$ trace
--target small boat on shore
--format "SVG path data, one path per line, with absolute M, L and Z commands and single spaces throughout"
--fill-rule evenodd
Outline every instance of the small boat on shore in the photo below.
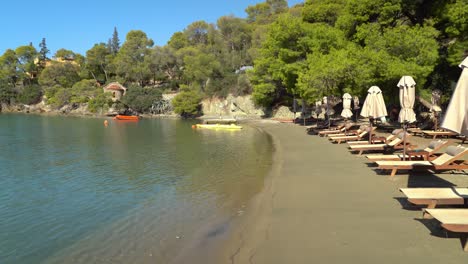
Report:
M 121 120 L 134 121 L 138 121 L 140 119 L 139 116 L 127 115 L 117 115 L 112 119 L 117 120 Z
M 235 130 L 242 129 L 242 126 L 241 126 L 234 124 L 196 124 L 195 127 L 198 128 L 215 129 L 222 129 Z

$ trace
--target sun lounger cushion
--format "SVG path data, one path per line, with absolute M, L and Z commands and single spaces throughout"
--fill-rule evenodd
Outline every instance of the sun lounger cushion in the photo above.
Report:
M 451 146 L 447 147 L 447 148 L 445 153 L 451 156 L 456 156 L 465 151 L 466 149 L 464 147 L 458 146 Z
M 445 141 L 438 140 L 436 141 L 431 141 L 428 146 L 428 148 L 432 149 L 436 149 L 437 148 L 441 145 L 445 144 Z

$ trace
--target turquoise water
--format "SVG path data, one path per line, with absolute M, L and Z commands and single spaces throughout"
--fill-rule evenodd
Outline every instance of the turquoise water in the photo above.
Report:
M 144 119 L 139 122 L 126 122 L 109 120 L 109 127 L 104 127 L 102 118 L 50 117 L 27 115 L 8 115 L 2 114 L 0 121 L 0 263 L 167 263 L 183 249 L 200 241 L 199 230 L 208 230 L 237 216 L 248 200 L 262 189 L 264 177 L 271 166 L 273 149 L 270 137 L 254 128 L 246 127 L 241 131 L 213 131 L 190 128 L 194 121 L 174 120 L 154 120 Z M 210 238 L 209 233 L 200 237 Z

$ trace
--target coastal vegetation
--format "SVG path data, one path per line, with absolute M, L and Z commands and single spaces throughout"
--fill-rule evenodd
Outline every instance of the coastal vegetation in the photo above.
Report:
M 415 77 L 419 95 L 427 97 L 432 89 L 440 89 L 447 99 L 458 76 L 457 65 L 468 53 L 468 2 L 464 0 L 413 1 L 409 0 L 309 0 L 291 7 L 283 0 L 268 0 L 246 8 L 246 19 L 230 15 L 221 17 L 214 23 L 195 21 L 180 32 L 175 32 L 165 46 L 155 46 L 154 41 L 141 30 L 131 30 L 121 44 L 116 27 L 109 41 L 96 44 L 82 55 L 64 48 L 57 50 L 51 60 L 45 37 L 40 41 L 38 50 L 31 44 L 7 50 L 0 57 L 0 101 L 4 104 L 32 104 L 41 101 L 45 94 L 46 103 L 56 108 L 71 104 L 87 104 L 90 111 L 96 112 L 115 104 L 101 86 L 116 80 L 128 88 L 128 92 L 117 105 L 141 113 L 150 112 L 153 105 L 159 101 L 163 92 L 179 92 L 174 101 L 174 111 L 184 116 L 199 115 L 201 98 L 251 94 L 256 104 L 270 109 L 280 105 L 292 106 L 292 98 L 301 98 L 310 104 L 325 95 L 341 95 L 346 92 L 363 97 L 370 85 L 378 85 L 391 104 L 397 102 L 396 83 L 403 74 Z

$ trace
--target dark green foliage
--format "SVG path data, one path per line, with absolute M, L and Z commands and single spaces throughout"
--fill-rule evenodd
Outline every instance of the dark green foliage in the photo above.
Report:
M 25 86 L 20 89 L 17 95 L 17 101 L 20 103 L 28 105 L 31 104 L 35 104 L 39 102 L 40 102 L 42 95 L 42 90 L 40 86 L 38 85 L 28 85 L 30 86 Z
M 54 63 L 43 70 L 39 78 L 39 84 L 46 86 L 50 86 L 59 85 L 63 87 L 72 87 L 76 82 L 80 81 L 79 70 L 79 66 L 71 63 Z
M 118 36 L 117 28 L 115 26 L 114 29 L 112 37 L 110 40 L 110 52 L 114 55 L 116 55 L 118 52 L 120 48 L 120 40 Z
M 106 111 L 109 107 L 111 105 L 112 101 L 110 98 L 110 94 L 108 93 L 103 93 L 101 89 L 101 93 L 97 94 L 95 97 L 90 99 L 88 103 L 88 110 L 93 113 L 97 113 L 101 111 Z
M 125 95 L 122 99 L 122 103 L 132 110 L 139 113 L 143 113 L 148 112 L 151 108 L 153 104 L 161 99 L 161 91 L 157 89 L 153 88 L 145 88 L 138 86 L 132 86 L 128 88 L 128 89 Z
M 39 54 L 39 59 L 40 61 L 44 61 L 48 58 L 47 55 L 50 51 L 47 47 L 46 43 L 46 39 L 44 38 L 42 38 L 42 40 L 40 44 L 39 45 L 40 49 Z
M 311 102 L 325 95 L 340 95 L 345 92 L 360 96 L 372 85 L 378 85 L 389 101 L 396 102 L 395 85 L 401 75 L 412 75 L 417 83 L 417 89 L 424 93 L 436 88 L 449 96 L 453 82 L 459 78 L 458 64 L 468 55 L 468 4 L 467 0 L 433 1 L 390 0 L 308 0 L 289 9 L 285 0 L 266 0 L 246 8 L 247 19 L 230 16 L 219 17 L 215 25 L 202 20 L 193 22 L 180 32 L 175 32 L 165 46 L 153 47 L 153 41 L 141 30 L 130 30 L 121 46 L 116 27 L 107 43 L 96 44 L 86 52 L 86 57 L 66 49 L 59 49 L 52 60 L 47 58 L 49 51 L 44 37 L 39 45 L 39 52 L 31 45 L 8 50 L 0 57 L 1 102 L 14 102 L 19 95 L 10 91 L 12 87 L 19 92 L 33 84 L 39 83 L 44 90 L 49 103 L 57 107 L 70 103 L 88 103 L 93 112 L 107 108 L 102 89 L 95 86 L 117 81 L 127 86 L 137 85 L 141 88 L 131 88 L 123 99 L 138 112 L 149 111 L 153 98 L 158 98 L 159 90 L 183 91 L 177 101 L 179 113 L 187 116 L 198 114 L 200 98 L 211 96 L 243 95 L 250 93 L 257 104 L 268 107 L 290 102 L 295 98 L 301 98 Z M 253 66 L 253 70 L 245 74 L 235 74 L 242 66 Z M 57 62 L 58 57 L 66 59 L 69 63 Z
M 16 55 L 15 51 L 11 50 L 12 49 L 7 49 L 4 54 L 0 57 L 0 81 L 1 81 L 8 84 L 12 86 L 16 86 L 19 76 L 18 67 L 19 67 L 18 63 L 18 59 Z
M 57 50 L 54 56 L 55 58 L 59 58 L 67 60 L 74 60 L 75 58 L 75 53 L 73 51 L 65 49 L 62 48 L 62 49 Z
M 4 103 L 8 104 L 12 103 L 12 102 L 16 96 L 16 92 L 13 86 L 6 84 L 8 83 L 0 82 L 0 103 Z
M 188 89 L 179 93 L 172 101 L 175 113 L 179 114 L 184 117 L 192 117 L 200 115 L 201 104 L 201 97 L 199 93 L 195 90 Z

